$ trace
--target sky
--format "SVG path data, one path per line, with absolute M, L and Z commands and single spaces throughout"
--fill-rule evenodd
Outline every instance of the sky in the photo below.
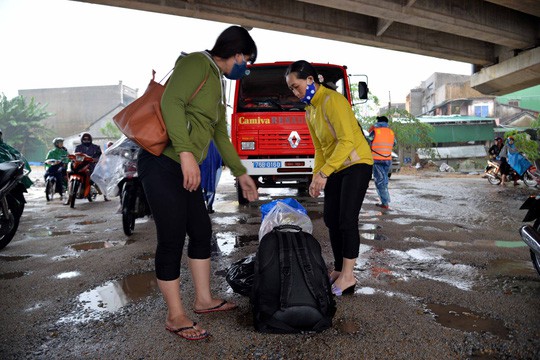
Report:
M 151 70 L 156 69 L 158 81 L 171 70 L 180 52 L 194 52 L 212 48 L 218 35 L 231 24 L 64 0 L 0 0 L 0 33 L 2 37 L 2 50 L 0 56 L 0 91 L 10 99 L 18 95 L 18 90 L 27 89 L 115 85 L 121 81 L 124 85 L 139 90 L 139 96 L 143 93 L 151 77 Z M 435 72 L 471 75 L 471 64 L 371 47 L 256 28 L 250 31 L 258 47 L 257 63 L 302 59 L 306 61 L 347 65 L 350 75 L 367 75 L 370 91 L 379 98 L 381 105 L 387 105 L 390 99 L 392 103 L 403 103 L 408 93 Z

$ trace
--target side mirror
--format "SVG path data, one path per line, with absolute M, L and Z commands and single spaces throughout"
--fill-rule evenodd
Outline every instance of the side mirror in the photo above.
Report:
M 363 100 L 367 100 L 368 98 L 369 89 L 368 88 L 367 82 L 361 81 L 358 84 L 358 91 L 359 99 Z

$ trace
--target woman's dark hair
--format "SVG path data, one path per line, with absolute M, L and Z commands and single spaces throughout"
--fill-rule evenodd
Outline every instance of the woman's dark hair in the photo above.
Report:
M 218 37 L 213 48 L 209 52 L 211 55 L 226 59 L 237 54 L 249 55 L 250 57 L 249 62 L 254 63 L 257 57 L 257 48 L 253 39 L 245 28 L 238 26 L 231 26 L 223 31 Z
M 285 77 L 292 73 L 295 73 L 297 78 L 304 80 L 311 76 L 314 78 L 314 82 L 327 88 L 332 90 L 336 90 L 336 87 L 326 83 L 321 82 L 317 71 L 314 66 L 310 63 L 304 60 L 300 60 L 290 64 L 285 73 Z
M 292 73 L 295 73 L 297 78 L 304 80 L 311 76 L 312 76 L 314 80 L 317 84 L 321 84 L 316 70 L 313 65 L 308 62 L 304 60 L 300 60 L 293 63 L 288 67 L 286 71 L 285 76 L 287 76 Z

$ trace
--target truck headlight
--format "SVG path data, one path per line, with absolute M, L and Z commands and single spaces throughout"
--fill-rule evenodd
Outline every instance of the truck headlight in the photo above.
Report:
M 241 150 L 255 150 L 255 142 L 253 141 L 245 141 L 241 142 Z

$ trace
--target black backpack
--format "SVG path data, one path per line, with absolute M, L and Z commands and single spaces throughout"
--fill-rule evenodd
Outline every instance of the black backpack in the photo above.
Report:
M 319 332 L 331 327 L 333 317 L 336 311 L 336 304 L 332 293 L 327 269 L 323 259 L 319 242 L 310 234 L 302 231 L 300 227 L 292 225 L 282 225 L 275 228 L 261 239 L 257 252 L 254 269 L 254 276 L 251 297 L 255 330 L 266 333 L 284 333 Z

